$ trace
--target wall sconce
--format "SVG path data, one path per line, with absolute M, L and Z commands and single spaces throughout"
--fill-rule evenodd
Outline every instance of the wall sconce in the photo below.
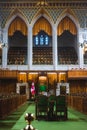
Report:
M 0 42 L 0 48 L 8 47 L 7 46 L 7 44 L 3 43 Z

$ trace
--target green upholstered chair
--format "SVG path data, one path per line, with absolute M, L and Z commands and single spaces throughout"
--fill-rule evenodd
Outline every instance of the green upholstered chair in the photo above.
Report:
M 50 95 L 48 98 L 48 120 L 55 120 L 55 109 L 56 97 L 55 95 Z
M 56 96 L 56 119 L 62 119 L 67 120 L 67 107 L 66 96 L 64 95 L 58 95 L 60 96 Z
M 36 98 L 36 119 L 43 119 L 41 118 L 47 119 L 48 115 L 48 97 L 44 95 L 38 95 Z

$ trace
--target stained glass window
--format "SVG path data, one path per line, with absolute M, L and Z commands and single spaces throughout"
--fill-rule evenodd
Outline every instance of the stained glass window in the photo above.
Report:
M 44 32 L 45 31 L 41 31 L 37 34 L 39 35 L 34 36 L 34 45 L 37 46 L 45 46 L 49 45 L 49 39 L 50 39 L 49 35 Z

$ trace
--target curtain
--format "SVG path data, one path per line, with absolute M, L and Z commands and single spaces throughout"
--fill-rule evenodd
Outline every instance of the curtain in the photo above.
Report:
M 33 35 L 36 35 L 42 30 L 47 33 L 47 34 L 51 36 L 52 34 L 52 29 L 50 23 L 44 18 L 42 17 L 38 20 L 37 21 L 34 26 L 33 29 Z
M 27 35 L 27 27 L 23 20 L 21 18 L 17 17 L 16 17 L 10 25 L 9 27 L 8 34 L 10 36 L 12 36 L 13 35 L 15 31 L 20 31 L 24 34 L 22 35 Z
M 72 20 L 68 17 L 66 17 L 62 20 L 61 21 L 58 26 L 57 33 L 59 37 L 65 30 L 71 31 L 70 32 L 74 35 L 78 34 L 77 33 L 77 30 L 75 25 Z

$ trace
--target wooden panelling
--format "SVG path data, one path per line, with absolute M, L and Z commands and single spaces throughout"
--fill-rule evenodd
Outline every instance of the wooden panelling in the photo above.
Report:
M 68 76 L 69 80 L 71 78 L 75 78 L 73 79 L 78 78 L 87 78 L 87 70 L 83 69 L 85 70 L 69 70 L 68 72 Z
M 17 78 L 17 71 L 15 70 L 10 70 L 6 69 L 8 70 L 0 70 L 0 78 Z
M 78 95 L 69 95 L 67 96 L 68 106 L 73 108 L 77 110 L 86 114 L 87 114 L 87 94 L 84 94 L 84 96 L 80 94 L 81 95 L 76 96 Z
M 17 79 L 0 79 L 0 93 L 15 93 L 16 91 L 16 87 Z
M 25 72 L 21 72 L 19 73 L 18 74 L 18 81 L 21 82 L 19 81 L 23 82 L 27 82 L 27 73 Z
M 69 81 L 70 90 L 70 94 L 77 93 L 87 93 L 87 81 L 82 79 L 83 80 L 80 79 L 78 80 L 69 80 L 68 83 Z

